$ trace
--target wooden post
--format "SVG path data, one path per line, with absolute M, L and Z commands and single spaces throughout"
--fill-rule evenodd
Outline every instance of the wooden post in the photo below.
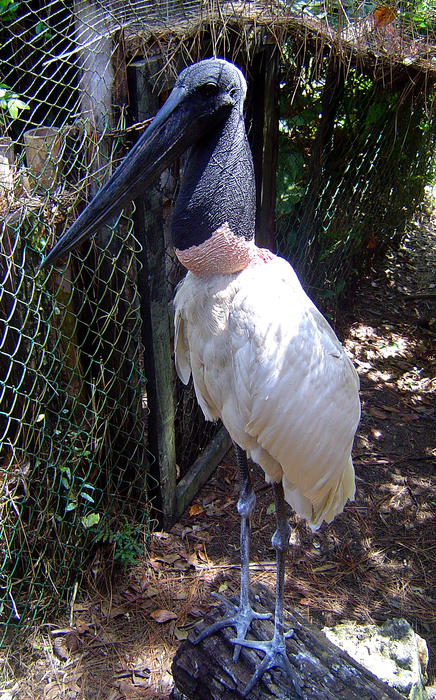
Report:
M 102 9 L 101 4 L 92 0 L 75 0 L 74 6 L 76 42 L 81 48 L 79 54 L 80 78 L 79 83 L 81 111 L 87 125 L 89 135 L 94 137 L 96 154 L 93 153 L 89 172 L 93 174 L 89 187 L 92 197 L 107 178 L 110 161 L 110 150 L 108 142 L 101 139 L 101 134 L 108 128 L 112 128 L 112 91 L 113 81 L 112 56 L 112 41 L 109 32 L 104 36 L 94 29 L 96 22 L 102 15 Z
M 152 473 L 160 483 L 160 506 L 162 510 L 164 527 L 169 527 L 174 520 L 176 497 L 176 464 L 173 386 L 173 366 L 171 354 L 171 343 L 170 320 L 168 307 L 169 299 L 165 260 L 166 253 L 163 226 L 163 208 L 162 195 L 156 182 L 135 200 L 135 234 L 143 247 L 140 257 L 141 268 L 138 274 L 138 284 L 141 300 L 141 312 L 143 324 L 144 363 L 147 383 L 149 447 L 156 461 L 152 468 Z M 151 77 L 161 69 L 161 58 L 157 57 L 152 59 L 133 62 L 129 67 L 128 78 L 131 100 L 133 121 L 142 121 L 154 115 L 159 107 L 158 95 L 153 89 L 154 84 Z
M 251 74 L 251 82 L 254 87 L 250 90 L 251 98 L 249 109 L 249 116 L 252 126 L 249 134 L 253 155 L 256 179 L 257 208 L 256 217 L 256 241 L 259 246 L 268 248 L 275 252 L 276 220 L 275 214 L 276 206 L 276 180 L 278 152 L 279 88 L 278 90 L 279 67 L 278 52 L 276 46 L 271 44 L 265 44 L 254 56 Z
M 103 407 L 98 413 L 99 419 L 107 422 L 105 433 L 105 448 L 114 458 L 108 462 L 111 466 L 106 478 L 113 478 L 126 497 L 143 498 L 144 486 L 148 469 L 143 434 L 140 375 L 135 366 L 139 356 L 138 317 L 136 310 L 135 261 L 131 250 L 125 244 L 129 235 L 129 223 L 121 219 L 114 230 L 110 230 L 110 224 L 101 226 L 96 233 L 96 243 L 105 248 L 105 253 L 97 252 L 98 264 L 80 265 L 80 283 L 84 289 L 92 289 L 82 309 L 78 330 L 86 380 L 94 382 L 96 403 Z M 93 197 L 111 174 L 114 154 L 114 142 L 110 131 L 114 125 L 114 92 L 121 101 L 120 89 L 114 90 L 113 47 L 113 33 L 101 2 L 94 0 L 75 0 L 75 37 L 79 48 L 78 59 L 80 70 L 79 90 L 82 116 L 88 136 L 87 162 L 88 194 Z M 138 470 L 131 455 L 141 446 L 143 468 Z M 118 53 L 118 62 L 122 60 L 122 44 Z

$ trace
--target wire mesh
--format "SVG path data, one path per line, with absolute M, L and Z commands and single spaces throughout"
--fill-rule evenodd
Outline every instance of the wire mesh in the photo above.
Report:
M 334 296 L 377 246 L 383 247 L 394 231 L 398 231 L 419 198 L 434 141 L 434 120 L 428 89 L 435 71 L 433 55 L 435 27 L 434 7 L 428 0 L 403 0 L 394 8 L 388 4 L 355 2 L 180 2 L 57 0 L 51 2 L 0 0 L 0 207 L 3 219 L 0 247 L 0 523 L 0 642 L 10 628 L 25 625 L 59 606 L 65 609 L 74 599 L 93 543 L 106 541 L 125 562 L 135 550 L 141 532 L 150 530 L 147 478 L 154 456 L 149 453 L 147 429 L 148 401 L 143 369 L 140 308 L 137 285 L 139 243 L 134 239 L 132 212 L 126 211 L 70 257 L 65 269 L 36 274 L 42 257 L 97 190 L 145 124 L 132 124 L 125 67 L 139 57 L 159 55 L 163 61 L 153 80 L 163 99 L 174 75 L 184 65 L 212 53 L 236 60 L 250 77 L 250 55 L 265 41 L 278 43 L 283 65 L 277 249 L 295 263 L 313 290 L 327 289 Z M 217 428 L 206 428 L 191 386 L 186 389 L 174 377 L 173 388 L 178 466 L 182 475 Z M 178 168 L 162 184 L 165 211 L 169 210 L 177 192 Z M 167 300 L 182 272 L 167 247 Z M 321 135 L 322 120 L 329 79 L 335 101 L 325 130 Z M 403 91 L 407 81 L 417 89 Z
M 284 50 L 281 108 L 277 246 L 280 253 L 291 260 L 305 286 L 325 309 L 346 289 L 353 290 L 362 274 L 368 274 L 375 259 L 400 240 L 405 227 L 424 198 L 424 186 L 430 177 L 435 148 L 434 95 L 424 73 L 415 75 L 411 82 L 409 72 L 391 66 L 389 74 L 365 71 L 338 61 L 332 54 L 315 61 L 309 51 L 304 57 L 296 51 L 295 42 L 291 41 Z

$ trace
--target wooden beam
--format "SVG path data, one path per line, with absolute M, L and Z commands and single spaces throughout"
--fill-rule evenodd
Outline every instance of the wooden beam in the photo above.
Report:
M 250 77 L 253 86 L 250 91 L 251 97 L 249 108 L 249 114 L 252 125 L 249 135 L 253 153 L 256 181 L 257 208 L 256 215 L 256 241 L 257 245 L 268 248 L 275 252 L 276 246 L 275 240 L 276 232 L 276 180 L 278 156 L 279 81 L 279 55 L 276 45 L 266 44 L 255 54 Z
M 168 307 L 169 297 L 165 261 L 166 252 L 163 225 L 163 206 L 162 195 L 156 182 L 135 200 L 134 231 L 143 248 L 139 255 L 138 286 L 141 300 L 142 334 L 144 349 L 144 365 L 147 382 L 149 448 L 156 461 L 151 467 L 152 475 L 158 480 L 160 488 L 159 504 L 163 518 L 162 527 L 168 527 L 174 520 L 176 497 L 175 415 L 173 393 L 173 364 L 171 354 L 170 320 Z M 129 66 L 128 77 L 133 122 L 143 121 L 155 115 L 159 107 L 158 95 L 153 89 L 152 75 L 160 69 L 161 57 L 154 57 L 149 60 L 135 61 Z
M 75 31 L 75 37 L 79 50 L 78 62 L 80 69 L 79 89 L 82 116 L 86 123 L 89 137 L 95 142 L 96 146 L 91 155 L 91 161 L 89 165 L 89 195 L 93 196 L 98 190 L 110 174 L 110 146 L 107 139 L 101 139 L 101 134 L 113 127 L 112 100 L 112 89 L 114 81 L 112 62 L 112 41 L 110 33 L 105 36 L 94 29 L 96 18 L 102 15 L 102 10 L 100 4 L 94 0 L 75 0 L 74 5 Z M 98 235 L 104 237 L 104 226 Z
M 208 479 L 228 451 L 231 446 L 231 439 L 226 429 L 222 427 L 215 437 L 211 439 L 206 448 L 190 467 L 188 471 L 178 484 L 176 491 L 175 521 L 181 516 L 198 491 Z

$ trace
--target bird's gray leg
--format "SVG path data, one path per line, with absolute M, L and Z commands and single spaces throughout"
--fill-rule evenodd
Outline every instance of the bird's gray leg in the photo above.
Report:
M 286 516 L 283 487 L 281 482 L 273 484 L 273 489 L 276 513 L 277 528 L 272 538 L 272 544 L 276 551 L 276 589 L 274 631 L 273 638 L 269 641 L 253 641 L 236 638 L 233 642 L 238 645 L 263 651 L 265 656 L 253 675 L 252 679 L 244 691 L 244 696 L 248 694 L 265 672 L 275 667 L 280 668 L 289 679 L 294 693 L 291 697 L 302 698 L 299 684 L 295 677 L 295 673 L 286 655 L 286 644 L 285 639 L 293 635 L 293 629 L 285 634 L 283 627 L 283 605 L 284 583 L 286 553 L 289 547 L 289 540 L 291 529 Z
M 237 505 L 237 509 L 241 518 L 240 545 L 241 572 L 240 581 L 240 601 L 238 607 L 219 594 L 211 594 L 224 604 L 226 611 L 226 616 L 201 632 L 194 643 L 198 643 L 208 636 L 227 626 L 234 627 L 238 639 L 245 639 L 246 634 L 253 619 L 264 619 L 269 618 L 270 614 L 264 614 L 256 613 L 251 607 L 249 600 L 249 570 L 250 548 L 250 518 L 254 508 L 256 499 L 252 484 L 245 452 L 234 442 L 235 454 L 239 472 L 240 486 L 240 493 Z M 238 659 L 241 647 L 235 644 L 233 659 L 235 663 Z
M 249 608 L 249 570 L 250 548 L 250 518 L 255 506 L 256 498 L 253 488 L 249 471 L 246 454 L 239 446 L 234 443 L 235 453 L 239 472 L 240 484 L 240 493 L 237 505 L 238 514 L 241 518 L 240 541 L 240 558 L 241 564 L 240 587 L 240 607 Z
M 274 638 L 278 645 L 283 644 L 284 648 L 283 611 L 284 586 L 286 555 L 289 548 L 289 540 L 291 532 L 291 528 L 285 510 L 285 503 L 282 482 L 272 484 L 273 489 L 275 504 L 277 528 L 272 538 L 272 544 L 276 552 L 276 586 Z

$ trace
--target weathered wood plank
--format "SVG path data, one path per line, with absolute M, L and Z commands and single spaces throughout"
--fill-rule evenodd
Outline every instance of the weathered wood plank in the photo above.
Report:
M 389 700 L 402 700 L 403 696 L 385 684 L 328 640 L 317 628 L 295 612 L 285 611 L 284 617 L 285 627 L 294 629 L 294 636 L 287 640 L 287 650 L 289 659 L 306 700 Z M 220 606 L 211 609 L 204 620 L 200 622 L 178 649 L 173 662 L 172 671 L 177 690 L 190 700 L 236 700 L 243 697 L 244 690 L 263 655 L 251 650 L 242 648 L 238 662 L 234 664 L 232 658 L 234 647 L 230 640 L 235 636 L 233 628 L 227 627 L 196 646 L 192 642 L 203 628 L 221 618 Z M 287 681 L 277 669 L 263 676 L 247 697 L 252 700 L 287 699 L 296 697 Z M 252 590 L 251 599 L 252 604 L 258 612 L 274 612 L 274 595 L 263 585 L 255 585 Z M 248 638 L 271 639 L 273 631 L 273 619 L 253 622 L 253 632 Z
M 75 35 L 76 43 L 80 47 L 78 59 L 80 70 L 79 88 L 80 92 L 80 103 L 82 115 L 86 123 L 89 139 L 94 142 L 94 148 L 89 150 L 90 161 L 88 171 L 90 176 L 88 182 L 90 197 L 95 194 L 110 174 L 111 161 L 109 140 L 100 138 L 103 132 L 113 126 L 112 101 L 112 89 L 114 81 L 112 62 L 112 40 L 110 34 L 104 36 L 94 29 L 95 19 L 101 12 L 98 4 L 93 0 L 74 0 Z M 104 226 L 98 236 L 106 236 Z
M 181 516 L 200 488 L 207 480 L 229 449 L 231 445 L 231 439 L 226 429 L 222 427 L 215 437 L 210 441 L 206 448 L 193 464 L 185 475 L 177 485 L 176 495 L 175 521 Z
M 139 256 L 142 268 L 138 271 L 138 284 L 141 300 L 141 313 L 143 324 L 144 365 L 147 383 L 149 447 L 157 462 L 152 466 L 153 474 L 159 483 L 164 527 L 169 527 L 174 518 L 176 495 L 175 415 L 173 393 L 173 364 L 171 354 L 170 318 L 168 308 L 169 298 L 165 260 L 166 255 L 163 224 L 163 203 L 159 183 L 149 186 L 146 192 L 135 200 L 134 231 L 143 248 Z M 134 121 L 141 121 L 153 116 L 159 108 L 158 95 L 153 91 L 151 75 L 156 71 L 158 58 L 152 58 L 148 61 L 136 61 L 130 65 L 128 73 L 129 86 L 132 99 L 132 116 Z
M 255 54 L 251 71 L 251 81 L 253 85 L 251 104 L 249 110 L 250 119 L 252 123 L 250 139 L 253 153 L 256 181 L 257 206 L 256 217 L 256 243 L 260 246 L 275 251 L 276 225 L 275 217 L 276 203 L 276 180 L 278 156 L 279 91 L 279 55 L 276 45 L 266 44 Z

